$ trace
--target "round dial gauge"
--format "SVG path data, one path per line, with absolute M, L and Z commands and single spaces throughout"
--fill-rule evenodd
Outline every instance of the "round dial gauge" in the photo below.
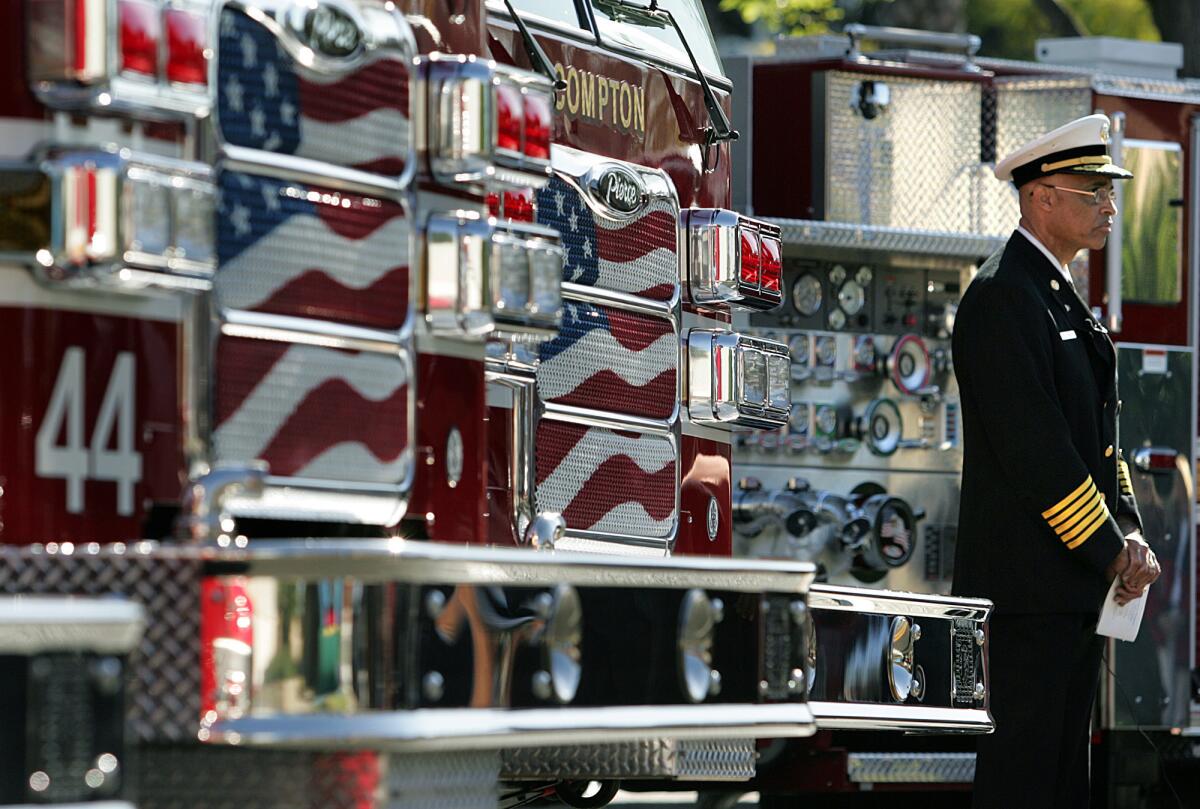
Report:
M 819 365 L 828 366 L 834 365 L 836 358 L 836 339 L 830 336 L 821 336 L 816 339 L 815 344 L 815 353 L 816 359 Z
M 823 405 L 818 407 L 815 413 L 815 424 L 817 431 L 823 435 L 828 436 L 834 435 L 837 429 L 837 414 L 834 407 L 827 405 Z
M 793 403 L 792 410 L 789 419 L 790 433 L 800 435 L 806 435 L 809 430 L 809 422 L 810 418 L 809 407 L 808 403 Z
M 844 327 L 846 322 L 846 314 L 840 309 L 833 309 L 829 314 L 829 326 L 834 329 L 840 329 Z
M 789 341 L 789 348 L 792 362 L 799 366 L 808 367 L 810 360 L 810 339 L 808 335 L 803 333 L 792 336 Z
M 822 286 L 820 280 L 810 273 L 805 273 L 796 280 L 792 289 L 792 301 L 797 311 L 804 316 L 810 316 L 818 312 L 821 306 L 823 295 Z
M 842 309 L 849 315 L 854 315 L 861 311 L 865 302 L 865 291 L 862 285 L 852 279 L 841 286 L 838 293 L 838 302 Z
M 873 272 L 871 266 L 863 265 L 858 268 L 855 275 L 855 280 L 861 285 L 865 287 L 870 283 L 873 277 Z
M 843 283 L 847 277 L 847 269 L 842 265 L 838 264 L 833 266 L 829 272 L 829 280 L 835 287 Z

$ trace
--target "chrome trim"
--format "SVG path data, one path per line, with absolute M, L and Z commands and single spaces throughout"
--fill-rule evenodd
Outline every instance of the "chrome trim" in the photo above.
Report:
M 373 196 L 385 196 L 394 195 L 405 187 L 402 181 L 383 181 L 384 176 L 314 160 L 229 144 L 223 144 L 218 147 L 217 157 L 223 170 L 266 176 L 276 179 L 320 185 L 337 190 Z
M 959 49 L 965 52 L 965 68 L 978 70 L 971 62 L 980 48 L 981 40 L 979 36 L 970 34 L 932 32 L 891 26 L 875 26 L 853 23 L 845 26 L 843 33 L 849 38 L 850 46 L 846 57 L 852 61 L 868 61 L 860 51 L 859 44 L 865 37 L 878 42 L 888 42 L 905 45 L 924 46 Z
M 606 217 L 620 221 L 632 219 L 644 207 L 651 196 L 640 174 L 622 162 L 598 162 L 589 168 L 585 174 L 578 181 L 580 185 L 591 198 L 592 206 L 602 211 Z M 634 188 L 637 194 L 636 202 L 628 211 L 615 207 L 605 196 L 604 191 L 601 187 L 601 181 L 608 176 L 618 176 L 627 180 Z
M 705 739 L 717 735 L 727 738 L 802 737 L 814 734 L 813 713 L 802 702 L 758 705 L 739 704 L 686 706 L 667 705 L 649 706 L 508 710 L 480 709 L 430 709 L 372 714 L 257 717 L 218 722 L 200 731 L 200 741 L 235 745 L 285 747 L 319 747 L 325 749 L 366 749 L 409 752 L 625 741 L 650 738 Z
M 1122 291 L 1123 197 L 1124 183 L 1112 183 L 1115 195 L 1113 204 L 1116 209 L 1112 228 L 1105 246 L 1105 269 L 1106 325 L 1111 332 L 1120 332 L 1123 326 Z M 1114 165 L 1120 165 L 1123 159 L 1123 146 L 1125 138 L 1125 112 L 1115 111 L 1111 117 L 1109 152 Z
M 769 592 L 807 594 L 816 571 L 812 563 L 687 556 L 667 558 L 619 556 L 587 553 L 541 553 L 520 549 L 446 544 L 400 538 L 375 540 L 347 539 L 282 539 L 259 543 L 246 549 L 205 550 L 198 547 L 168 548 L 149 541 L 132 546 L 130 550 L 236 563 L 239 575 L 264 576 L 293 579 L 351 576 L 363 582 L 490 584 L 522 586 L 552 586 L 563 583 L 579 586 L 637 587 L 660 589 L 698 588 L 753 593 Z
M 988 711 L 979 709 L 963 709 L 943 708 L 920 705 L 887 705 L 863 703 L 844 703 L 820 701 L 809 701 L 809 705 L 819 729 L 925 731 L 977 733 L 991 733 L 994 729 L 994 722 Z
M 485 383 L 500 385 L 508 390 L 512 397 L 512 410 L 508 427 L 511 444 L 511 452 L 509 460 L 509 488 L 513 499 L 511 519 L 515 537 L 521 542 L 535 517 L 536 484 L 535 477 L 535 456 L 534 452 L 536 423 L 536 383 L 534 379 L 490 370 L 485 370 Z
M 402 333 L 297 317 L 238 310 L 221 310 L 220 332 L 227 336 L 242 337 L 386 354 L 404 354 L 405 337 Z
M 790 402 L 787 411 L 770 406 L 770 356 L 783 357 L 790 365 L 790 355 L 785 344 L 719 329 L 715 330 L 691 329 L 686 336 L 687 370 L 687 412 L 692 423 L 728 429 L 738 426 L 773 429 L 786 425 L 790 414 Z M 745 380 L 743 353 L 748 349 L 763 356 L 763 404 L 759 405 L 747 399 L 744 392 Z M 790 374 L 788 380 L 790 398 Z
M 267 473 L 267 465 L 261 461 L 253 464 L 242 466 L 219 466 L 190 481 L 184 490 L 180 511 L 175 523 L 175 530 L 177 538 L 199 543 L 214 543 L 224 534 L 227 540 L 234 527 L 232 521 L 224 506 L 224 499 L 234 495 L 257 497 L 262 494 Z
M 0 654 L 27 656 L 46 652 L 67 651 L 85 651 L 103 654 L 121 654 L 130 652 L 137 646 L 145 629 L 146 617 L 144 607 L 136 602 L 108 598 L 92 597 L 0 596 Z
M 658 420 L 581 407 L 543 403 L 542 408 L 542 418 L 610 429 L 627 429 L 649 434 L 675 437 L 675 423 L 679 410 L 678 402 L 671 418 L 664 420 Z
M 241 11 L 268 30 L 301 70 L 325 78 L 351 72 L 369 63 L 393 57 L 408 66 L 410 83 L 408 119 L 415 121 L 413 93 L 417 82 L 414 60 L 418 50 L 415 37 L 404 15 L 392 3 L 376 6 L 341 0 L 314 0 L 310 3 L 300 3 L 295 0 L 223 0 L 210 15 L 210 46 L 215 52 L 208 65 L 208 88 L 217 88 L 218 60 L 215 53 L 218 46 L 221 11 L 227 6 Z M 393 183 L 370 178 L 384 176 L 244 147 L 223 145 L 224 153 L 235 165 L 252 169 L 265 166 L 280 171 L 279 178 L 325 182 L 332 174 L 345 190 L 360 190 L 366 193 L 389 193 L 408 186 L 416 171 L 416 131 L 411 130 L 404 171 Z M 314 9 L 327 4 L 354 21 L 363 40 L 352 56 L 335 58 L 319 53 L 301 42 L 291 27 L 297 9 Z M 222 141 L 218 104 L 212 108 L 212 130 L 218 142 Z
M 992 602 L 982 599 L 846 587 L 824 584 L 815 584 L 810 590 L 808 600 L 809 608 L 879 614 L 899 614 L 937 618 L 959 618 L 982 622 L 988 618 L 993 608 Z
M 563 297 L 592 304 L 608 306 L 640 314 L 669 319 L 678 331 L 678 306 L 680 299 L 678 290 L 668 301 L 657 301 L 625 293 L 563 281 L 562 286 Z
M 681 224 L 684 236 L 681 254 L 682 275 L 689 300 L 703 305 L 720 304 L 734 305 L 757 311 L 773 310 L 782 304 L 784 295 L 782 259 L 782 241 L 779 227 L 767 221 L 750 218 L 729 210 L 692 208 L 681 211 Z M 743 283 L 741 277 L 742 231 L 752 231 L 759 240 L 761 261 L 763 238 L 772 239 L 779 251 L 779 289 L 773 292 L 763 289 L 761 263 L 758 282 L 753 285 Z
M 858 249 L 898 253 L 910 253 L 975 260 L 987 257 L 1003 248 L 1008 236 L 987 236 L 826 221 L 764 217 L 763 221 L 779 226 L 786 254 L 789 247 Z

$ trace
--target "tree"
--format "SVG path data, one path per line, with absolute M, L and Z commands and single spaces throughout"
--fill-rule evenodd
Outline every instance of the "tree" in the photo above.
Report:
M 720 10 L 725 11 L 737 11 L 748 25 L 761 22 L 769 31 L 790 35 L 803 35 L 823 33 L 830 30 L 830 25 L 843 19 L 845 13 L 834 0 L 752 0 L 720 0 Z
M 1182 2 L 1178 0 L 1147 0 L 1159 32 L 1165 32 L 1162 38 L 1167 41 L 1178 42 L 1184 46 L 1184 63 L 1181 75 L 1200 78 L 1200 9 L 1195 2 Z

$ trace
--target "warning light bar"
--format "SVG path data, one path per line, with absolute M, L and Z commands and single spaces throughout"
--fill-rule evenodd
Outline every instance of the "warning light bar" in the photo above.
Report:
M 787 346 L 778 342 L 715 330 L 692 329 L 688 337 L 688 409 L 692 422 L 725 427 L 742 426 L 769 429 L 781 427 L 787 423 L 791 408 L 791 361 Z

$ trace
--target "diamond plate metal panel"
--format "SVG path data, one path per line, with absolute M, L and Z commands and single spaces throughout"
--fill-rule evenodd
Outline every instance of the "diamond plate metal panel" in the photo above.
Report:
M 659 738 L 633 743 L 609 745 L 590 745 L 505 749 L 501 755 L 501 771 L 504 778 L 516 779 L 647 778 L 676 778 L 692 780 L 748 780 L 754 776 L 756 755 L 754 740 L 687 741 Z
M 371 752 L 323 753 L 215 747 L 190 745 L 169 747 L 147 747 L 138 751 L 133 794 L 139 809 L 385 809 L 493 809 L 497 805 L 499 757 L 495 751 L 459 753 L 392 755 Z
M 830 70 L 826 75 L 825 98 L 825 218 L 832 221 L 960 233 L 978 232 L 974 218 L 975 178 L 979 168 L 981 86 L 975 82 L 938 81 L 891 76 L 883 78 Z M 865 80 L 887 84 L 890 99 L 885 109 L 870 120 L 857 111 L 856 99 Z
M 985 258 L 1003 247 L 1008 235 L 1000 236 L 948 233 L 925 230 L 878 227 L 810 220 L 768 218 L 764 220 L 780 227 L 785 248 L 796 246 L 819 248 L 849 248 L 972 259 Z
M 113 546 L 102 548 L 92 545 L 65 550 L 66 546 L 0 549 L 0 594 L 110 595 L 124 597 L 144 605 L 147 625 L 138 648 L 131 654 L 128 669 L 131 679 L 127 685 L 128 725 L 132 740 L 180 740 L 194 738 L 200 714 L 200 684 L 199 583 L 201 570 L 199 561 L 145 555 L 134 551 L 118 552 Z
M 850 781 L 858 783 L 969 783 L 973 781 L 975 768 L 975 753 L 850 753 L 847 758 L 848 777 Z
M 1022 145 L 1070 121 L 1092 112 L 1090 80 L 1084 78 L 997 79 L 995 83 L 996 159 L 1001 160 Z M 980 176 L 980 233 L 1006 237 L 1014 229 L 1019 218 L 1018 195 L 1012 184 L 996 180 L 990 166 Z

